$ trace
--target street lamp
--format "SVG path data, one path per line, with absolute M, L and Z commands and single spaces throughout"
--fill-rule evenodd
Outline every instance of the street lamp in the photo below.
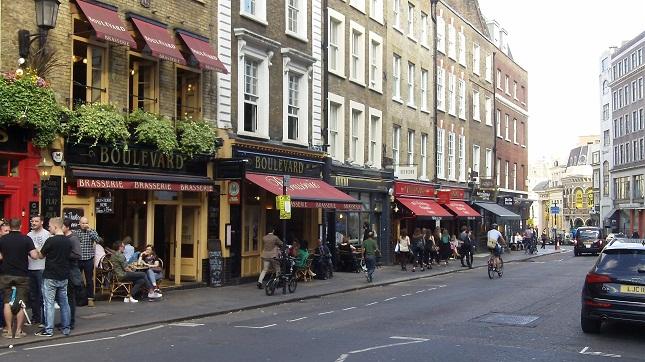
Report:
M 51 171 L 54 165 L 50 162 L 44 157 L 43 158 L 36 166 L 38 169 L 41 180 L 45 181 L 49 180 L 51 173 Z
M 25 58 L 29 56 L 31 43 L 36 39 L 38 39 L 41 50 L 46 41 L 47 32 L 56 26 L 57 19 L 60 2 L 59 0 L 35 0 L 36 24 L 40 31 L 36 34 L 30 34 L 29 30 L 22 29 L 18 31 L 19 47 L 19 54 L 21 58 Z

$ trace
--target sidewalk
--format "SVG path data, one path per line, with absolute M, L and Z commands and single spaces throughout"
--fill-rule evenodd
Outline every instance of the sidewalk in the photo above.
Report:
M 169 291 L 165 291 L 162 299 L 154 302 L 123 303 L 122 298 L 113 299 L 112 303 L 98 301 L 95 308 L 77 307 L 76 327 L 71 336 L 76 336 L 119 329 L 139 327 L 155 324 L 172 322 L 222 314 L 243 310 L 264 307 L 287 302 L 313 298 L 367 288 L 450 273 L 462 270 L 459 260 L 453 260 L 446 266 L 433 266 L 432 270 L 412 272 L 402 272 L 399 266 L 384 266 L 375 272 L 375 282 L 368 284 L 362 273 L 335 273 L 332 279 L 298 283 L 296 293 L 283 295 L 280 290 L 276 290 L 276 294 L 270 297 L 256 287 L 254 283 L 216 288 L 203 288 Z M 11 344 L 15 346 L 53 339 L 63 338 L 62 334 L 56 330 L 54 337 L 46 338 L 36 337 L 32 334 L 38 330 L 36 326 L 26 326 L 25 331 L 30 335 L 20 339 L 12 339 L 0 338 L 0 348 L 7 347 Z M 538 255 L 526 255 L 523 250 L 504 254 L 505 262 L 519 261 L 556 253 L 565 252 L 567 248 L 555 251 L 553 246 L 547 246 L 546 250 L 539 249 Z M 475 254 L 474 268 L 485 268 L 488 254 Z

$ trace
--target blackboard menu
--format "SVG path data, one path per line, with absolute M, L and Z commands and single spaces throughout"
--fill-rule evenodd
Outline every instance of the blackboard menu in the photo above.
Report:
M 222 277 L 222 251 L 209 251 L 208 254 L 209 258 L 210 274 L 210 287 L 217 287 L 222 285 L 221 277 Z
M 31 201 L 33 202 L 29 202 L 29 214 L 30 218 L 34 216 L 39 215 L 39 202 L 37 201 Z
M 61 184 L 61 176 L 50 176 L 50 179 L 41 181 L 41 212 L 43 217 L 47 220 L 51 218 L 60 216 L 61 204 L 61 193 L 62 189 Z
M 106 195 L 101 195 L 95 199 L 95 208 L 96 214 L 112 214 L 114 213 L 113 208 L 113 198 L 111 193 Z
M 72 221 L 71 228 L 72 229 L 74 230 L 79 228 L 79 224 L 80 220 L 84 215 L 84 209 L 82 208 L 64 208 L 63 211 L 63 217 L 66 218 L 70 219 Z

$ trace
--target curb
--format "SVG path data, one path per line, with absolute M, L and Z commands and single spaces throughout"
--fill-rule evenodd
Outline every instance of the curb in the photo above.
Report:
M 337 294 L 341 294 L 356 291 L 377 287 L 381 287 L 403 282 L 411 281 L 445 275 L 470 269 L 455 269 L 445 271 L 430 275 L 419 274 L 417 276 L 391 280 L 378 283 L 366 284 L 362 286 L 353 287 L 327 292 L 301 297 L 296 297 L 263 303 L 256 304 L 238 308 L 192 315 L 168 319 L 146 322 L 128 326 L 121 326 L 109 327 L 105 329 L 84 331 L 72 334 L 71 337 L 75 337 L 105 332 L 109 332 L 119 330 L 124 330 L 162 324 L 169 324 L 196 319 L 212 317 L 221 315 L 250 310 L 264 308 L 281 304 L 314 299 Z M 39 339 L 21 342 L 13 343 L 13 348 L 38 343 L 49 340 L 60 340 L 68 338 L 62 335 L 57 335 L 44 339 Z M 512 263 L 521 262 L 541 257 L 564 253 L 565 249 L 547 254 L 528 256 L 524 258 L 510 261 L 506 263 Z M 471 269 L 478 269 L 486 267 L 486 264 L 475 266 Z M 9 344 L 0 348 L 8 348 Z

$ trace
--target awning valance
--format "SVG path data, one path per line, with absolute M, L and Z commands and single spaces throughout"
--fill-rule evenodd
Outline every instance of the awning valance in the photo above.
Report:
M 107 6 L 101 6 L 97 4 L 88 2 L 81 0 L 76 0 L 76 3 L 85 16 L 88 20 L 95 32 L 97 38 L 133 48 L 136 48 L 136 43 L 123 22 L 119 17 L 117 11 Z
M 228 74 L 228 71 L 222 62 L 218 58 L 215 51 L 207 39 L 195 35 L 181 30 L 176 30 L 179 36 L 190 50 L 195 59 L 199 64 L 202 69 L 212 70 L 227 74 Z
M 457 217 L 474 218 L 482 216 L 476 211 L 464 202 L 460 201 L 453 200 L 443 205 L 450 210 L 455 213 Z
M 520 216 L 501 206 L 495 203 L 476 202 L 475 205 L 495 214 L 500 218 L 510 220 L 520 220 Z
M 291 177 L 287 189 L 287 194 L 291 196 L 291 203 L 293 208 L 319 208 L 345 210 L 362 210 L 362 203 L 359 201 L 321 180 L 309 178 Z M 245 178 L 249 181 L 275 195 L 282 195 L 283 189 L 283 176 L 277 175 L 251 173 L 247 172 Z
M 131 171 L 127 170 L 116 170 L 101 168 L 79 167 L 71 167 L 72 174 L 76 181 L 77 188 L 104 189 L 134 189 L 160 191 L 182 191 L 209 192 L 213 191 L 213 181 L 207 177 L 203 176 L 186 175 Z
M 185 66 L 186 62 L 176 45 L 170 33 L 164 25 L 145 18 L 130 14 L 129 17 L 140 33 L 146 44 L 145 50 L 150 52 L 152 56 L 165 60 L 171 61 Z
M 396 199 L 418 217 L 450 218 L 452 216 L 448 211 L 443 208 L 436 202 L 432 200 L 426 199 L 414 198 L 400 197 Z

